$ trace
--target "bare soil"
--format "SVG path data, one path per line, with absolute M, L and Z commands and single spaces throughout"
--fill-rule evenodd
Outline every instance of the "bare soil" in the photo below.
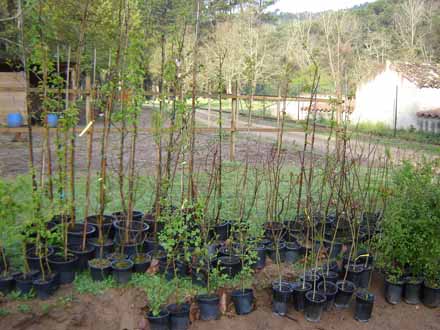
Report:
M 121 330 L 145 330 L 149 329 L 148 323 L 144 317 L 147 298 L 140 289 L 130 288 L 111 289 L 101 295 L 95 296 L 87 294 L 80 295 L 75 293 L 70 285 L 58 291 L 54 297 L 47 301 L 8 302 L 4 301 L 0 303 L 0 308 L 10 311 L 9 315 L 0 317 L 0 329 L 5 330 Z M 440 309 L 429 309 L 421 305 L 409 305 L 403 302 L 397 305 L 390 305 L 384 299 L 382 292 L 382 279 L 376 274 L 372 291 L 376 294 L 376 298 L 372 318 L 368 323 L 360 323 L 354 320 L 354 302 L 349 310 L 334 310 L 324 313 L 319 323 L 310 323 L 305 320 L 303 314 L 295 311 L 291 307 L 287 317 L 282 317 L 275 315 L 271 312 L 271 294 L 270 289 L 260 287 L 256 289 L 257 302 L 255 311 L 246 316 L 236 316 L 232 304 L 227 304 L 228 308 L 219 320 L 206 322 L 197 320 L 192 323 L 190 330 L 216 330 L 235 329 L 246 330 L 293 329 L 316 330 L 361 330 L 365 329 L 390 330 L 440 330 Z M 267 283 L 264 278 L 272 275 L 273 270 L 269 267 L 256 276 L 262 280 L 259 284 Z M 19 305 L 24 303 L 31 307 L 31 311 L 24 313 L 19 311 Z M 74 297 L 67 301 L 64 297 Z

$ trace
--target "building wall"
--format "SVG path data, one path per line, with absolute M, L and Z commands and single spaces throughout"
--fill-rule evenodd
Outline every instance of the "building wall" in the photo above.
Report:
M 394 126 L 394 103 L 396 96 L 396 86 L 398 95 L 397 102 L 397 128 L 417 128 L 419 124 L 416 114 L 419 111 L 440 108 L 440 89 L 425 88 L 421 89 L 411 82 L 404 78 L 400 74 L 388 68 L 368 82 L 361 85 L 357 88 L 355 109 L 351 120 L 356 123 L 361 122 L 382 123 L 390 127 Z
M 8 113 L 19 112 L 26 118 L 26 105 L 25 82 L 24 72 L 0 72 L 0 124 L 5 125 Z

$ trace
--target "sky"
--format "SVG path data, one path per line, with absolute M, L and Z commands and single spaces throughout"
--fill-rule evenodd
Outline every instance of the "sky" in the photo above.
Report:
M 270 9 L 274 10 L 278 9 L 284 12 L 296 13 L 308 11 L 309 12 L 318 12 L 333 9 L 340 9 L 349 8 L 362 3 L 371 2 L 376 0 L 279 0 L 276 4 L 270 7 Z

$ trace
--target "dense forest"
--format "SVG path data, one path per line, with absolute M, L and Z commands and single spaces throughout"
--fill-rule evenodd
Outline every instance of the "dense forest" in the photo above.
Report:
M 0 44 L 2 61 L 15 63 L 26 58 L 30 69 L 36 69 L 43 61 L 47 62 L 49 71 L 55 69 L 57 61 L 66 62 L 69 55 L 80 73 L 90 72 L 96 55 L 97 80 L 105 78 L 107 72 L 116 68 L 120 74 L 130 65 L 129 57 L 139 56 L 137 62 L 144 74 L 146 86 L 180 91 L 184 94 L 191 90 L 192 72 L 197 72 L 197 89 L 207 91 L 221 89 L 230 92 L 235 81 L 243 93 L 266 94 L 278 94 L 281 86 L 287 86 L 288 94 L 294 95 L 309 90 L 312 78 L 311 65 L 315 61 L 320 67 L 320 92 L 341 95 L 352 94 L 357 83 L 381 67 L 388 60 L 423 62 L 440 62 L 440 3 L 435 0 L 380 0 L 345 10 L 316 13 L 287 14 L 268 10 L 275 0 L 197 0 L 193 1 L 165 0 L 142 1 L 138 0 L 25 0 L 2 0 L 0 7 Z M 174 83 L 179 76 L 179 87 Z

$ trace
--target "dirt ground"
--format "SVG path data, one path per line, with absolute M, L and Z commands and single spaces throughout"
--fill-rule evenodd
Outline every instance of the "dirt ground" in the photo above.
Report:
M 101 295 L 95 296 L 87 294 L 80 295 L 73 292 L 72 287 L 68 286 L 58 291 L 54 297 L 47 301 L 26 301 L 27 305 L 31 306 L 31 310 L 26 312 L 20 312 L 20 302 L 6 302 L 0 303 L 0 308 L 11 310 L 10 315 L 0 316 L 0 330 L 145 330 L 149 329 L 148 323 L 144 317 L 147 298 L 140 289 L 129 288 L 111 289 Z M 334 310 L 324 313 L 319 323 L 310 323 L 305 320 L 303 314 L 295 311 L 291 306 L 287 317 L 282 317 L 275 315 L 271 312 L 271 295 L 269 289 L 258 288 L 256 295 L 257 299 L 256 310 L 247 316 L 238 316 L 233 312 L 233 308 L 230 304 L 228 310 L 218 321 L 195 321 L 189 328 L 193 330 L 222 330 L 229 329 L 252 330 L 269 330 L 273 329 L 282 330 L 294 329 L 315 330 L 375 330 L 440 330 L 440 309 L 427 309 L 422 305 L 409 305 L 403 302 L 394 306 L 387 303 L 383 298 L 381 280 L 377 274 L 374 280 L 373 292 L 377 294 L 372 317 L 368 323 L 359 323 L 353 319 L 354 302 L 348 310 Z

